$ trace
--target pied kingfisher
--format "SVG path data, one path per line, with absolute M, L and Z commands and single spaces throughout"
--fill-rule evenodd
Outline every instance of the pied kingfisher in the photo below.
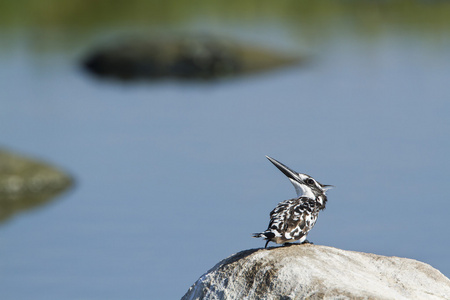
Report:
M 283 244 L 298 241 L 301 243 L 305 242 L 308 233 L 313 227 L 317 220 L 319 211 L 325 209 L 325 205 L 327 201 L 326 191 L 332 187 L 331 185 L 323 185 L 310 176 L 305 174 L 295 172 L 273 158 L 266 156 L 279 170 L 285 174 L 294 186 L 297 193 L 298 198 L 282 201 L 270 212 L 270 222 L 267 230 L 261 233 L 255 233 L 252 237 L 260 237 L 266 239 L 265 249 L 270 241 L 279 244 Z

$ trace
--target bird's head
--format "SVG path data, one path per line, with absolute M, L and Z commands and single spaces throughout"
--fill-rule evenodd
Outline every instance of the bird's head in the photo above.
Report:
M 276 160 L 268 156 L 266 156 L 281 172 L 285 174 L 294 186 L 298 197 L 305 197 L 310 198 L 317 201 L 320 209 L 324 209 L 327 201 L 326 191 L 334 186 L 330 185 L 324 185 L 320 183 L 309 175 L 295 172 L 283 164 Z

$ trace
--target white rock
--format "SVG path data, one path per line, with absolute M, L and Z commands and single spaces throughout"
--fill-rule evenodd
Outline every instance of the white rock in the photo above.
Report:
M 395 257 L 389 257 L 372 254 L 337 249 L 332 247 L 305 244 L 265 249 L 253 249 L 240 252 L 220 262 L 196 281 L 181 300 L 208 299 L 388 299 L 450 299 L 450 280 L 437 270 L 427 264 L 411 259 Z

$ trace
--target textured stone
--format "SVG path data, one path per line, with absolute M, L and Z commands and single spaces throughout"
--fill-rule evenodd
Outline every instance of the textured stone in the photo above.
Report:
M 427 264 L 411 259 L 396 257 L 389 257 L 366 253 L 343 250 L 331 247 L 305 244 L 265 249 L 253 249 L 240 252 L 220 262 L 195 282 L 184 296 L 182 300 L 205 299 L 450 299 L 450 280 L 437 270 Z

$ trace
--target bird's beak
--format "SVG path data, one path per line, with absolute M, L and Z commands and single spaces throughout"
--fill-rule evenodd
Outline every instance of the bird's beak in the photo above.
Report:
M 298 182 L 298 183 L 302 184 L 303 182 L 303 181 L 298 175 L 298 173 L 292 170 L 280 162 L 268 156 L 265 157 L 271 162 L 284 174 L 292 181 Z

